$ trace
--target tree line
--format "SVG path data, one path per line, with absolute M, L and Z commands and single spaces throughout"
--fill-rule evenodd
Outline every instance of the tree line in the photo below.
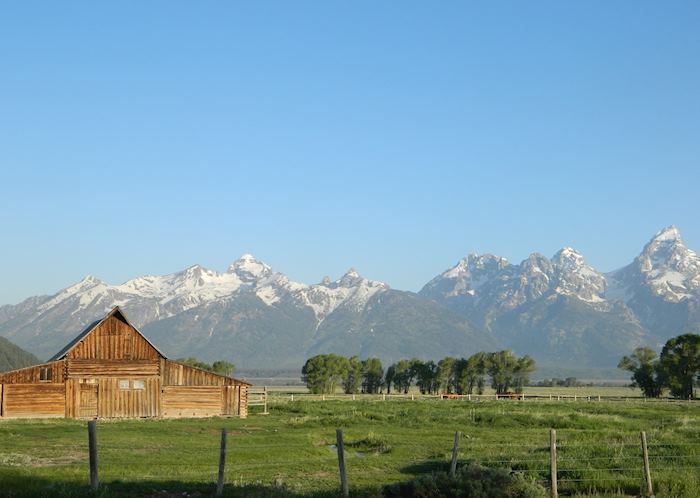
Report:
M 620 361 L 617 367 L 632 372 L 632 385 L 640 388 L 646 397 L 658 398 L 667 388 L 672 396 L 683 399 L 692 399 L 697 397 L 695 389 L 700 383 L 700 335 L 694 334 L 684 334 L 668 340 L 659 355 L 652 349 L 648 347 L 637 347 L 630 356 L 624 356 Z
M 190 357 L 186 358 L 180 358 L 175 361 L 197 368 L 221 375 L 230 376 L 235 372 L 235 366 L 234 364 L 224 360 L 220 360 L 214 361 L 211 365 L 194 357 Z
M 498 394 L 504 394 L 511 391 L 521 393 L 535 369 L 535 361 L 529 356 L 518 357 L 511 351 L 505 350 L 496 352 L 479 352 L 467 358 L 446 357 L 436 363 L 432 360 L 424 361 L 416 358 L 399 360 L 388 367 L 385 371 L 380 360 L 376 358 L 361 360 L 356 356 L 348 358 L 333 354 L 321 354 L 308 359 L 302 369 L 302 377 L 310 392 L 317 394 L 332 393 L 340 386 L 346 394 L 363 393 L 397 392 L 407 393 L 412 385 L 416 385 L 423 394 L 443 393 L 466 394 L 482 394 L 488 381 Z

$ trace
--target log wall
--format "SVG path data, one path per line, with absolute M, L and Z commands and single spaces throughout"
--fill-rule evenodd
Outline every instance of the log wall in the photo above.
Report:
M 69 358 L 67 361 L 68 368 L 67 369 L 69 379 L 76 378 L 119 377 L 150 377 L 159 375 L 159 363 L 158 359 L 136 360 L 88 359 L 73 359 Z
M 218 386 L 164 386 L 162 390 L 162 416 L 167 418 L 188 417 L 206 417 L 222 415 L 222 387 Z
M 65 378 L 65 362 L 61 360 L 59 361 L 51 362 L 32 366 L 3 373 L 0 373 L 0 383 L 9 384 L 54 383 L 52 384 L 63 383 Z M 40 381 L 40 372 L 42 368 L 52 368 L 52 379 L 49 381 Z
M 161 366 L 163 373 L 163 382 L 165 386 L 212 386 L 235 385 L 234 379 L 193 367 L 169 360 L 165 359 L 161 362 Z
M 248 393 L 249 385 L 244 383 L 240 383 L 239 388 L 240 386 L 239 393 L 239 410 L 237 414 L 242 418 L 247 418 L 248 412 Z
M 65 384 L 47 383 L 44 384 L 4 384 L 2 391 L 2 406 L 1 410 L 3 418 L 32 418 L 65 417 Z

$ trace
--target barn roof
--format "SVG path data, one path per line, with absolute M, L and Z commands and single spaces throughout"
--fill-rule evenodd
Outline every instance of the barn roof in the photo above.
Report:
M 88 335 L 96 328 L 110 317 L 118 315 L 126 323 L 130 326 L 148 342 L 148 344 L 152 346 L 161 357 L 166 358 L 166 356 L 132 324 L 131 324 L 126 316 L 120 308 L 116 305 L 105 317 L 90 324 L 75 338 L 48 361 L 54 361 L 62 359 Z

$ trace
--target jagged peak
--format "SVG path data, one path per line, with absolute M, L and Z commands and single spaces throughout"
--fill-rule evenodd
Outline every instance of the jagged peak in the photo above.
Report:
M 587 265 L 585 259 L 581 252 L 569 246 L 565 246 L 554 254 L 551 261 L 556 265 L 567 267 L 579 267 Z
M 360 278 L 361 277 L 359 273 L 354 267 L 350 267 L 345 273 L 342 277 Z
M 97 284 L 102 283 L 102 281 L 93 275 L 89 274 L 84 277 L 79 283 L 80 284 Z
M 656 233 L 652 239 L 652 242 L 657 241 L 682 241 L 682 238 L 680 232 L 676 226 L 672 224 Z
M 555 257 L 559 256 L 563 256 L 574 255 L 580 256 L 582 255 L 579 251 L 574 248 L 570 246 L 565 246 L 555 253 Z
M 244 275 L 249 278 L 253 277 L 257 278 L 266 276 L 272 273 L 271 267 L 265 263 L 255 258 L 252 254 L 245 253 L 230 265 L 227 271 L 229 273 L 235 273 L 240 275 Z

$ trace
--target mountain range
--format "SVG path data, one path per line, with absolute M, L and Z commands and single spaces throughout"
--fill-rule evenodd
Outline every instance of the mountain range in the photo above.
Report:
M 119 285 L 109 285 L 91 275 L 51 296 L 35 296 L 15 305 L 0 306 L 0 335 L 42 358 L 49 357 L 76 336 L 82 328 L 118 304 L 136 325 L 170 357 L 195 356 L 203 360 L 228 359 L 242 368 L 299 368 L 310 355 L 329 352 L 364 357 L 377 356 L 386 362 L 413 356 L 428 359 L 467 355 L 477 351 L 510 348 L 521 354 L 532 354 L 540 365 L 609 367 L 638 345 L 662 346 L 666 339 L 683 332 L 700 332 L 700 258 L 685 245 L 678 230 L 673 225 L 657 233 L 629 265 L 609 273 L 601 273 L 587 264 L 582 254 L 566 246 L 551 258 L 535 253 L 517 265 L 495 255 L 469 255 L 426 284 L 418 293 L 396 290 L 381 282 L 369 280 L 351 269 L 336 281 L 328 278 L 317 284 L 297 283 L 248 254 L 241 257 L 222 273 L 196 265 L 171 275 L 138 277 Z

